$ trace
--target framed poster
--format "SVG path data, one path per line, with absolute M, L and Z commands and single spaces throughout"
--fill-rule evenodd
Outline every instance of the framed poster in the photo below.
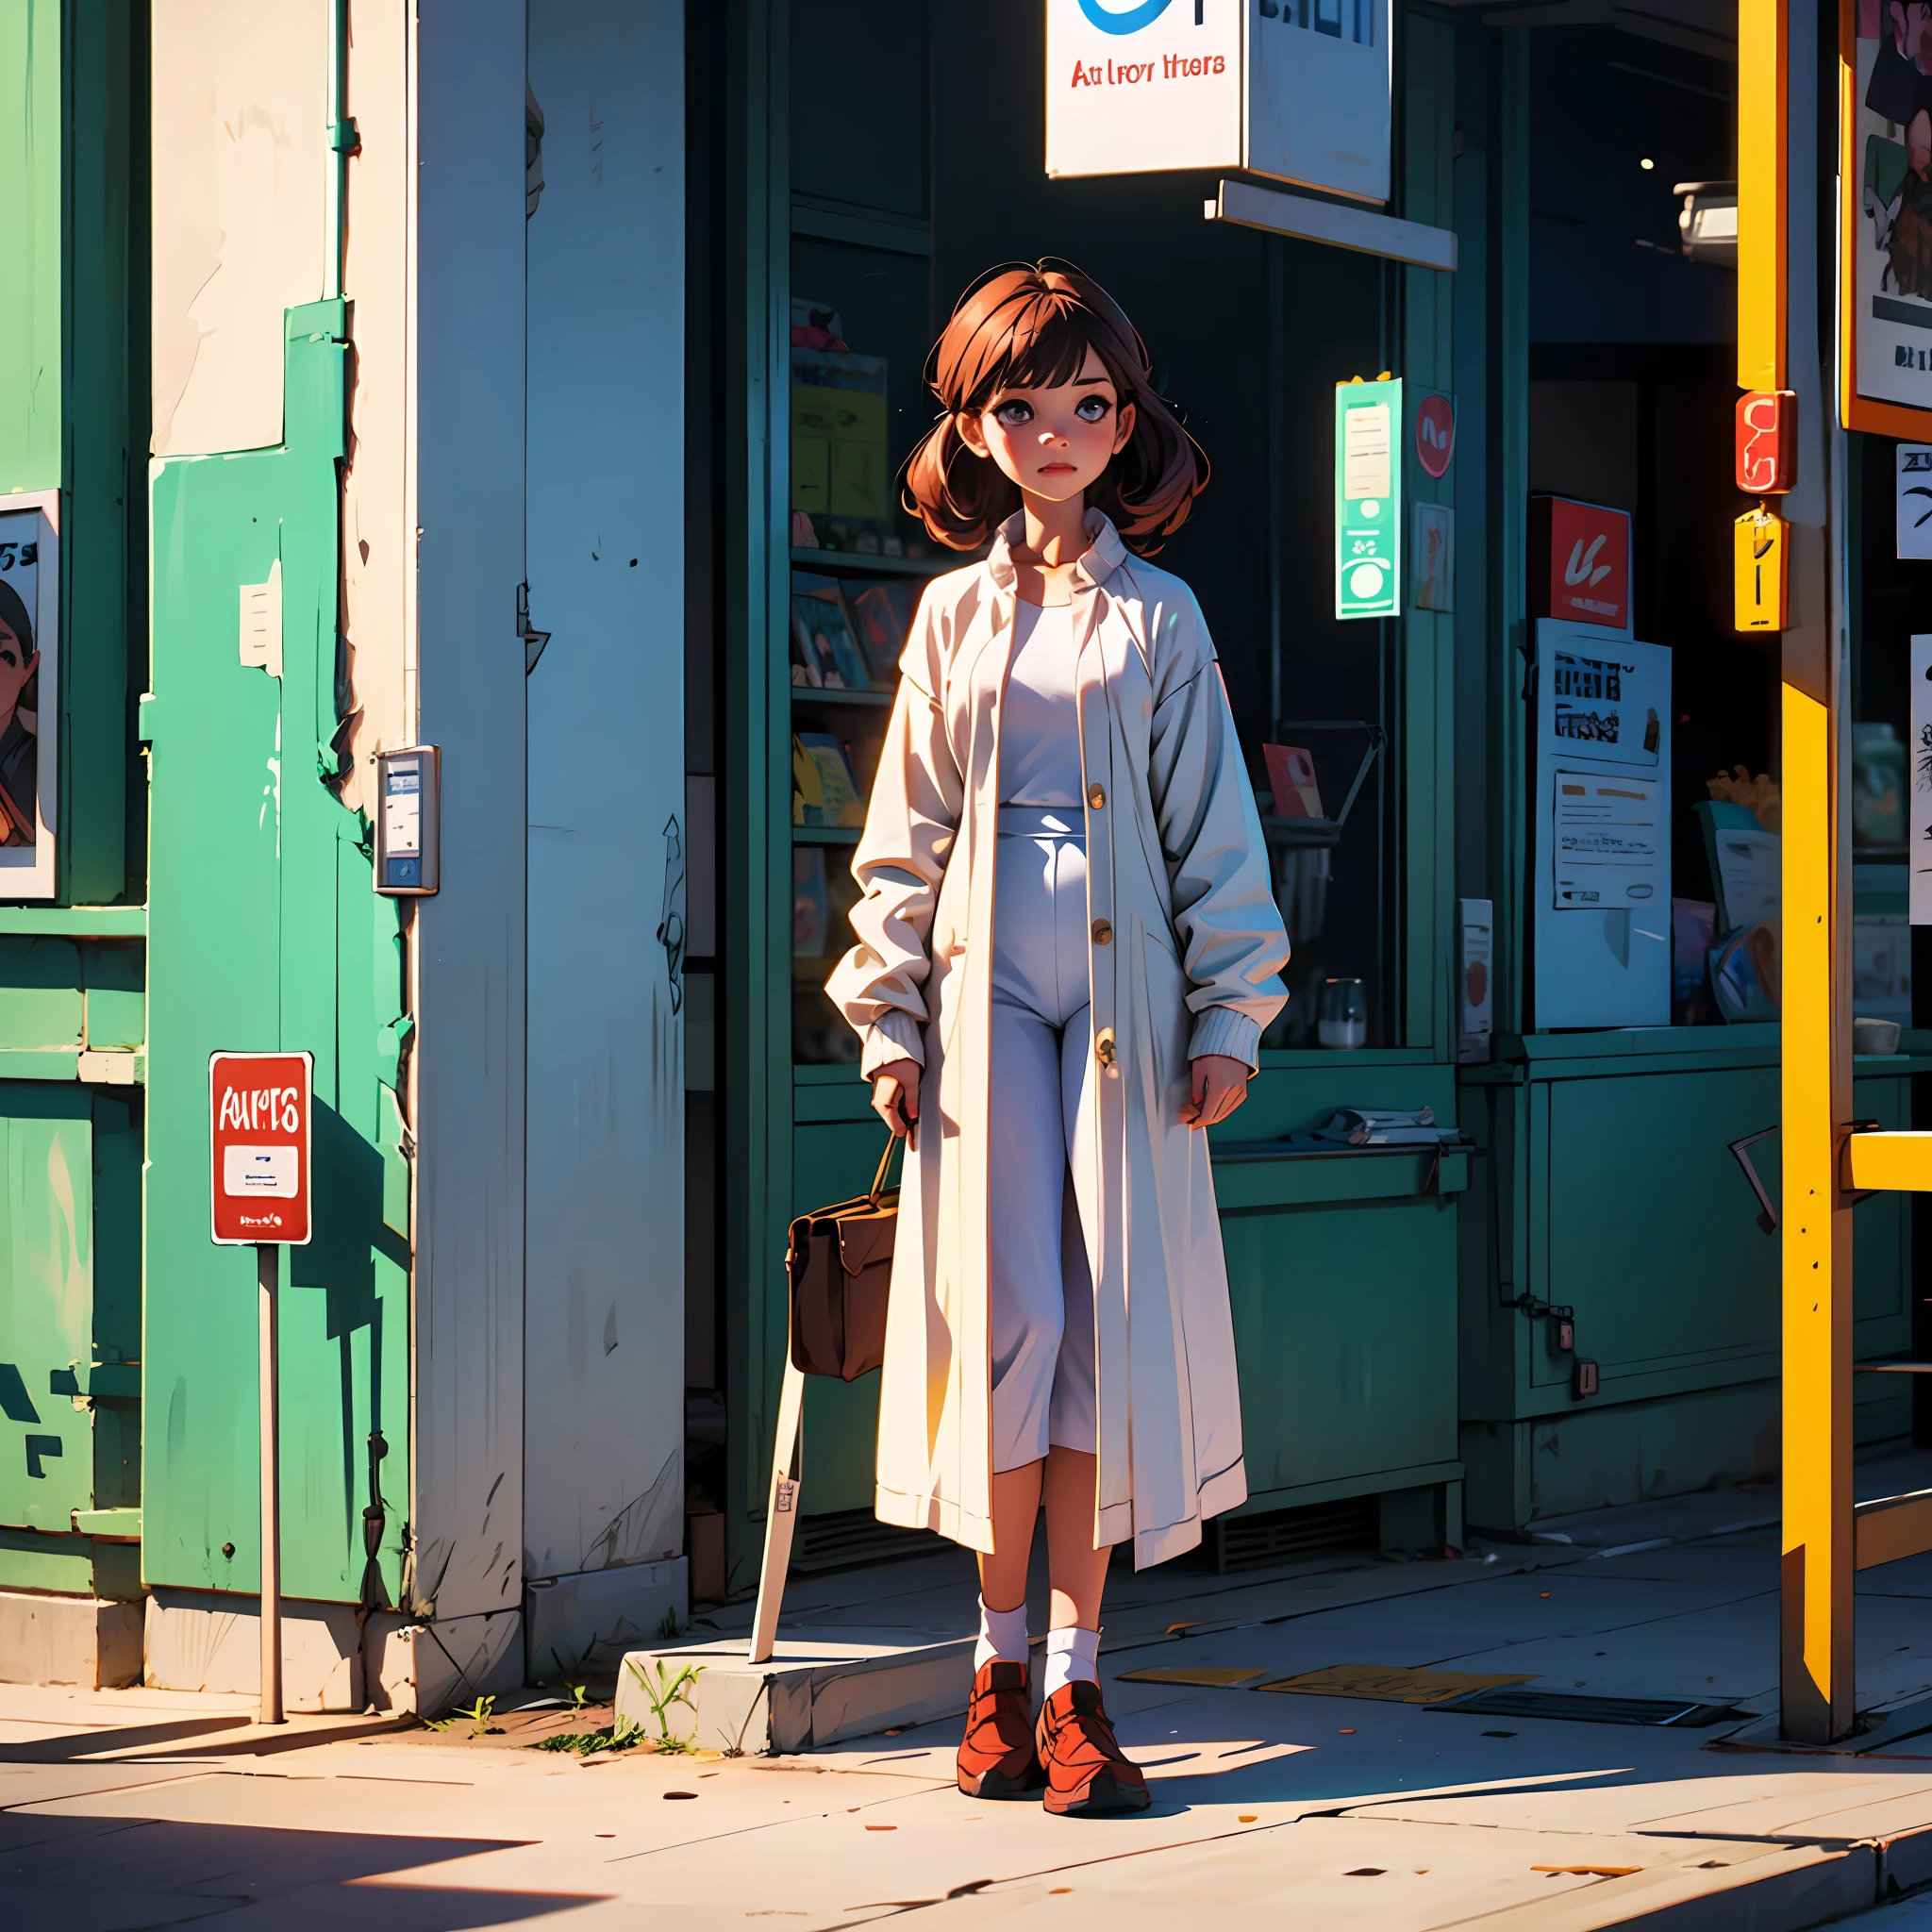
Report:
M 58 699 L 58 493 L 50 491 L 0 497 L 0 902 L 54 897 Z
M 1915 441 L 1932 440 L 1932 10 L 1913 0 L 1840 0 L 1840 86 L 1841 412 L 1846 427 Z

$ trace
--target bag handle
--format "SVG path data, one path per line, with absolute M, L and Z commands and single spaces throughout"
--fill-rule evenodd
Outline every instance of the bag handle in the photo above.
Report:
M 889 1138 L 868 1197 L 874 1208 L 878 1208 L 889 1168 L 898 1139 L 895 1134 L 889 1132 Z

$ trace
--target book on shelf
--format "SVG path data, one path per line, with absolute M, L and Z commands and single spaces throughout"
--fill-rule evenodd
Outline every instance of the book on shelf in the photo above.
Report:
M 802 782 L 797 793 L 805 798 L 804 824 L 831 826 L 863 827 L 867 809 L 841 741 L 826 732 L 805 732 L 794 734 L 793 745 L 803 752 L 814 769 L 820 796 L 814 805 Z
M 824 801 L 824 790 L 817 762 L 806 749 L 795 732 L 791 740 L 792 779 L 792 820 L 793 824 L 823 823 L 823 817 L 808 820 L 808 812 L 822 811 Z
M 1273 798 L 1273 813 L 1277 818 L 1323 819 L 1324 813 L 1313 760 L 1307 749 L 1266 742 L 1262 748 Z
M 869 583 L 851 599 L 851 613 L 869 672 L 876 684 L 889 689 L 896 676 L 899 659 L 906 646 L 916 604 L 918 585 L 905 579 Z
M 793 920 L 792 953 L 794 958 L 816 958 L 824 956 L 830 920 L 828 888 L 824 846 L 798 846 L 793 850 Z
M 838 581 L 831 577 L 794 571 L 791 581 L 792 656 L 794 666 L 803 664 L 807 670 L 806 684 L 863 691 L 873 689 Z

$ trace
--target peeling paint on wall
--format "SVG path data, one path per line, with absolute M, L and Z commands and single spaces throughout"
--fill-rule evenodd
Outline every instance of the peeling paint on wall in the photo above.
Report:
M 153 454 L 165 457 L 266 448 L 283 440 L 284 312 L 324 294 L 328 0 L 152 0 L 152 333 Z

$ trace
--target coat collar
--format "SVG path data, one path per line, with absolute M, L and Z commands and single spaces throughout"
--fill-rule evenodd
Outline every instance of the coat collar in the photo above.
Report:
M 1090 546 L 1075 562 L 1074 579 L 1076 595 L 1104 584 L 1127 560 L 1127 552 L 1110 520 L 1100 509 L 1089 508 L 1084 524 Z M 1024 511 L 1017 511 L 1000 525 L 986 561 L 990 577 L 1003 595 L 1011 596 L 1015 590 L 1018 575 L 1010 552 L 1024 536 Z

